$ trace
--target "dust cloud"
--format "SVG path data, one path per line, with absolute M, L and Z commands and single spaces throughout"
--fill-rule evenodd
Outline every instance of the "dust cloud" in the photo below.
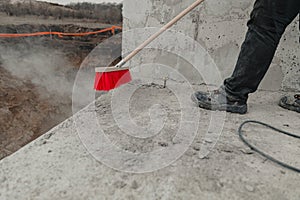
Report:
M 49 49 L 42 46 L 35 47 L 33 50 L 32 48 L 26 49 L 25 45 L 23 47 L 18 46 L 18 48 L 14 47 L 0 47 L 2 67 L 9 71 L 12 75 L 17 77 L 21 79 L 30 81 L 34 84 L 46 89 L 48 91 L 40 91 L 41 96 L 47 93 L 54 93 L 61 96 L 66 97 L 71 99 L 72 89 L 75 73 L 74 67 L 72 65 L 67 59 L 63 57 L 62 53 L 57 50 Z

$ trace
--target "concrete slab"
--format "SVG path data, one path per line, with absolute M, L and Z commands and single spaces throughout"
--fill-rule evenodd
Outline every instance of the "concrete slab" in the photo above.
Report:
M 259 92 L 251 96 L 249 103 L 249 114 L 243 115 L 227 114 L 223 130 L 218 142 L 207 157 L 199 157 L 199 152 L 202 146 L 214 142 L 205 136 L 212 112 L 196 108 L 200 114 L 197 135 L 183 156 L 168 166 L 153 172 L 137 174 L 115 170 L 95 160 L 95 152 L 89 153 L 78 136 L 78 126 L 86 126 L 82 124 L 74 124 L 83 119 L 90 113 L 94 113 L 90 106 L 86 108 L 11 156 L 0 161 L 0 199 L 6 200 L 11 199 L 130 199 L 252 199 L 291 199 L 299 200 L 300 196 L 300 175 L 280 167 L 266 160 L 249 149 L 239 140 L 236 132 L 239 125 L 245 120 L 249 119 L 260 120 L 286 130 L 299 134 L 300 125 L 299 123 L 300 117 L 298 113 L 287 111 L 277 106 L 277 101 L 281 95 L 279 92 Z M 144 127 L 150 119 L 154 120 L 156 115 L 148 114 L 148 109 L 156 109 L 152 104 L 164 106 L 166 117 L 165 125 L 159 134 L 147 139 L 132 138 L 121 131 L 116 123 L 116 118 L 112 118 L 111 101 L 111 93 L 101 96 L 94 105 L 95 105 L 97 119 L 108 138 L 118 146 L 126 151 L 135 153 L 152 151 L 158 148 L 162 149 L 177 145 L 173 140 L 180 118 L 178 114 L 182 110 L 171 91 L 156 85 L 148 85 L 137 90 L 131 98 L 131 116 L 138 126 Z M 300 167 L 300 150 L 299 141 L 280 135 L 258 126 L 246 127 L 247 137 L 255 144 L 274 156 L 296 166 Z M 195 89 L 204 88 L 195 85 Z M 95 135 L 91 140 L 95 139 L 99 135 Z
M 230 0 L 224 1 L 214 0 L 204 1 L 199 7 L 198 7 L 182 19 L 171 28 L 173 32 L 172 40 L 169 41 L 170 36 L 166 36 L 162 41 L 150 46 L 150 48 L 171 51 L 181 45 L 180 42 L 190 37 L 196 44 L 200 44 L 210 55 L 221 73 L 223 79 L 231 75 L 237 59 L 241 45 L 244 39 L 247 28 L 246 24 L 248 20 L 253 6 L 254 0 L 246 0 L 242 1 Z M 172 1 L 168 0 L 126 0 L 124 3 L 123 16 L 124 14 L 123 35 L 123 52 L 124 54 L 136 47 L 147 38 L 149 32 L 149 27 L 154 27 L 159 28 L 171 20 L 185 8 L 194 2 L 194 0 L 176 0 Z M 287 91 L 291 90 L 296 91 L 300 90 L 300 61 L 299 57 L 300 53 L 299 42 L 299 21 L 298 16 L 287 28 L 283 36 L 269 71 L 260 87 L 262 90 L 271 90 L 275 91 L 281 89 Z M 203 59 L 201 52 L 195 51 L 194 46 L 196 45 L 189 42 L 192 45 L 186 45 L 183 49 L 191 55 L 182 57 L 194 64 L 194 68 L 200 66 Z M 130 66 L 140 65 L 145 61 L 145 57 L 155 58 L 159 57 L 160 52 L 154 51 L 145 51 L 130 62 Z M 172 55 L 166 55 L 158 59 L 152 59 L 153 64 L 156 62 L 164 64 L 174 60 Z M 197 84 L 203 83 L 207 83 L 197 76 L 189 76 L 190 82 Z M 179 69 L 187 74 L 194 74 L 190 68 L 185 68 L 185 65 L 181 65 Z M 138 30 L 142 29 L 146 29 L 144 33 Z M 169 66 L 177 66 L 171 62 Z M 177 60 L 179 66 L 181 61 Z

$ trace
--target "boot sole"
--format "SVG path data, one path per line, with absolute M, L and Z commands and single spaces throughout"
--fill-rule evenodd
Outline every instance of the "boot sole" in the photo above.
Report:
M 191 97 L 192 101 L 196 103 L 200 108 L 203 108 L 208 110 L 217 111 L 224 111 L 232 113 L 242 114 L 246 114 L 247 112 L 247 105 L 240 105 L 242 106 L 233 105 L 223 104 L 213 105 L 203 102 L 199 101 L 193 94 Z

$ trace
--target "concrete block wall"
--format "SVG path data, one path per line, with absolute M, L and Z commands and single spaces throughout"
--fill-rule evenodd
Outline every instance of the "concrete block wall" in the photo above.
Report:
M 225 1 L 213 0 L 207 0 L 171 28 L 186 35 L 200 43 L 209 54 L 221 72 L 222 79 L 227 77 L 231 74 L 238 56 L 239 50 L 243 41 L 247 29 L 246 24 L 253 6 L 254 0 L 229 0 Z M 124 0 L 123 17 L 124 15 L 123 50 L 124 53 L 132 49 L 149 36 L 151 31 L 145 31 L 144 34 L 130 34 L 129 32 L 135 29 L 149 27 L 161 27 L 168 22 L 184 9 L 194 2 L 194 0 Z M 288 27 L 282 39 L 275 57 L 269 70 L 260 87 L 262 89 L 271 90 L 300 91 L 300 74 L 299 57 L 300 53 L 299 42 L 299 17 Z M 134 66 L 141 65 L 145 62 L 155 61 L 175 68 L 187 77 L 190 83 L 199 84 L 203 83 L 203 78 L 195 73 L 189 63 L 181 59 L 177 59 L 176 56 L 163 52 L 145 50 L 136 58 L 131 61 L 129 65 Z M 157 67 L 143 69 L 148 72 L 143 74 L 157 74 Z M 174 48 L 178 44 L 170 42 L 168 49 Z M 195 55 L 185 60 L 193 59 L 197 59 Z M 192 46 L 187 51 L 193 52 Z M 159 75 L 154 76 L 159 77 Z

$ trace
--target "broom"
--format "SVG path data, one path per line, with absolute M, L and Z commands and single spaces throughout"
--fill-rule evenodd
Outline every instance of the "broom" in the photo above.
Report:
M 97 67 L 95 70 L 96 74 L 95 78 L 94 89 L 100 91 L 108 91 L 116 88 L 131 81 L 131 76 L 129 71 L 129 67 L 123 67 L 126 63 L 143 49 L 154 40 L 163 33 L 167 30 L 182 18 L 201 3 L 205 0 L 197 0 L 197 1 L 183 11 L 177 16 L 144 42 L 128 55 L 117 64 L 113 67 Z

